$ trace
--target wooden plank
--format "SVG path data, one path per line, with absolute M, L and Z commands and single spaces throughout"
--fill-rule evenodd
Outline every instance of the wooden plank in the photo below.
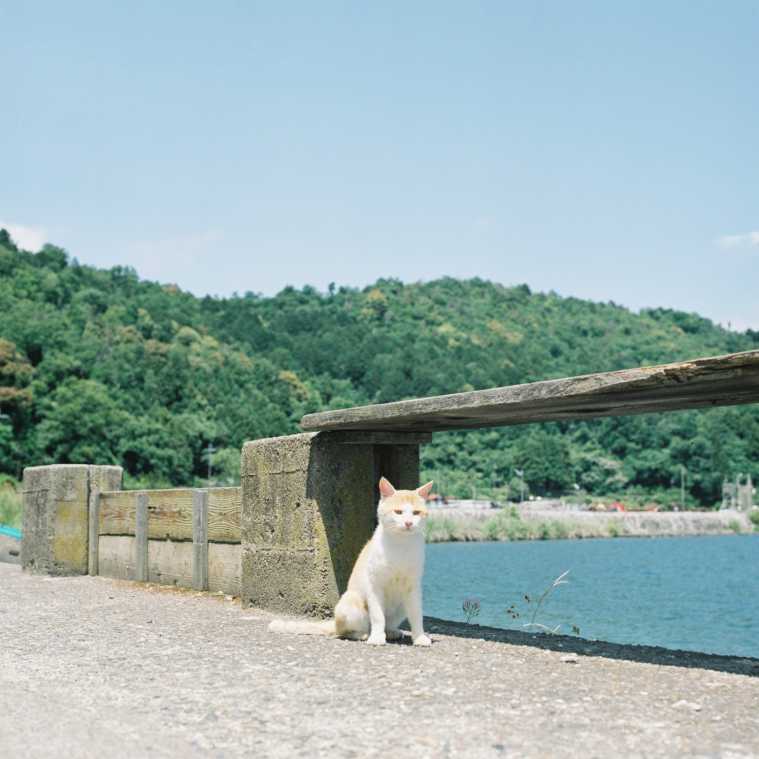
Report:
M 240 544 L 218 543 L 209 543 L 208 550 L 208 562 L 209 566 L 208 579 L 208 589 L 213 592 L 222 592 L 236 596 L 240 596 L 241 554 L 241 548 Z
M 89 516 L 88 549 L 88 574 L 93 576 L 98 575 L 98 552 L 99 546 L 98 533 L 99 517 L 100 493 L 95 493 L 90 502 Z
M 144 493 L 137 494 L 135 514 L 135 549 L 136 553 L 135 564 L 135 580 L 140 581 L 148 581 L 148 545 L 149 527 L 148 508 L 148 496 Z
M 448 395 L 310 414 L 303 417 L 301 427 L 305 430 L 354 430 L 435 431 L 593 418 L 701 408 L 759 402 L 759 350 L 682 362 Z
M 208 492 L 203 490 L 196 490 L 193 494 L 193 560 L 192 569 L 193 581 L 192 586 L 198 590 L 208 590 Z
M 417 445 L 431 443 L 432 435 L 428 432 L 397 432 L 392 430 L 386 431 L 375 431 L 349 430 L 322 433 L 339 444 L 353 445 L 357 444 L 364 445 L 368 444 L 377 445 Z
M 148 498 L 150 519 L 149 524 L 149 538 L 193 541 L 193 490 L 188 488 L 146 491 L 118 491 L 102 493 L 99 520 L 99 535 L 134 535 L 134 511 L 138 495 L 144 493 Z M 241 496 L 239 487 L 213 488 L 208 490 L 208 540 L 219 542 L 240 543 L 240 520 Z
M 136 539 L 132 536 L 118 536 L 100 535 L 99 540 L 99 575 L 116 579 L 131 580 L 135 578 L 135 550 L 134 543 Z
M 151 540 L 149 542 L 149 552 L 150 558 L 148 572 L 148 581 L 164 585 L 172 585 L 178 587 L 193 588 L 193 580 L 194 544 L 185 541 L 179 542 L 167 540 Z
M 189 588 L 193 588 L 192 565 L 192 543 L 160 540 L 149 540 L 149 558 L 148 578 L 150 582 Z M 221 543 L 210 543 L 208 561 L 208 591 L 235 595 L 240 595 L 240 561 L 241 549 L 239 544 Z M 129 580 L 135 578 L 135 538 L 131 536 L 99 536 L 100 576 Z
M 226 543 L 240 543 L 241 487 L 208 488 L 208 540 L 213 542 Z

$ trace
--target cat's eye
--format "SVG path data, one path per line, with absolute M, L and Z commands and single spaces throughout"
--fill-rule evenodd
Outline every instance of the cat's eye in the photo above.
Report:
M 399 515 L 403 513 L 401 509 L 395 509 L 394 512 L 395 514 Z
M 417 516 L 421 514 L 420 510 L 415 510 L 411 513 L 415 516 Z

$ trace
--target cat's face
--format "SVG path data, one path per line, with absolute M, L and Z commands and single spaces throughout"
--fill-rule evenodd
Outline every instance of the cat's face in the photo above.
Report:
M 416 490 L 397 490 L 383 477 L 380 481 L 380 500 L 378 508 L 378 519 L 385 529 L 393 533 L 412 534 L 422 532 L 424 528 L 424 522 L 427 516 L 426 499 L 434 483 L 430 482 Z

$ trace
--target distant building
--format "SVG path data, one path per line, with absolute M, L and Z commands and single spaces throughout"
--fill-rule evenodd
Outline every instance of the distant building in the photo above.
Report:
M 723 481 L 723 495 L 721 509 L 734 509 L 742 511 L 748 511 L 752 509 L 755 490 L 750 473 L 746 475 L 745 482 L 741 482 L 744 476 L 740 474 L 736 476 L 735 482 Z

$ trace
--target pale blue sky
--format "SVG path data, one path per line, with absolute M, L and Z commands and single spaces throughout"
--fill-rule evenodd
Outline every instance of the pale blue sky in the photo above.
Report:
M 42 237 L 62 245 L 82 262 L 103 266 L 130 264 L 144 277 L 175 282 L 196 293 L 275 292 L 287 285 L 366 284 L 383 275 L 413 282 L 446 275 L 482 278 L 631 306 L 667 306 L 696 311 L 737 328 L 759 327 L 759 2 L 432 2 L 426 3 L 48 2 L 0 0 L 0 145 L 2 152 L 0 220 L 33 245 Z

